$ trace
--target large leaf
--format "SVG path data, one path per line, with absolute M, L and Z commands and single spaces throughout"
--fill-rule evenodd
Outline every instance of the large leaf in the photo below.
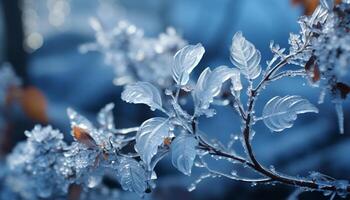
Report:
M 257 50 L 253 44 L 246 40 L 242 34 L 242 32 L 237 32 L 233 37 L 232 41 L 231 50 L 231 54 L 230 58 L 232 63 L 238 68 L 239 68 L 242 74 L 248 79 L 253 79 L 257 78 L 260 74 L 261 72 L 261 68 L 259 64 L 261 59 L 261 55 L 259 51 Z
M 149 166 L 151 165 L 152 157 L 157 154 L 158 148 L 161 144 L 162 145 L 165 138 L 171 137 L 169 120 L 165 118 L 157 117 L 146 120 L 140 127 L 137 133 L 136 138 L 135 150 L 139 153 L 142 160 L 147 164 L 148 168 L 152 168 Z
M 279 132 L 285 129 L 293 126 L 293 122 L 297 119 L 297 114 L 299 114 L 311 112 L 318 113 L 318 109 L 307 100 L 302 98 L 299 96 L 289 96 L 281 97 L 277 96 L 268 101 L 263 110 L 263 119 L 265 124 L 270 130 L 274 131 Z
M 190 175 L 191 174 L 191 170 L 196 156 L 196 146 L 198 145 L 198 141 L 193 137 L 193 135 L 186 134 L 182 134 L 177 137 L 174 140 L 171 145 L 172 159 L 172 164 L 180 171 L 186 175 Z
M 236 69 L 229 68 L 226 66 L 220 66 L 211 71 L 210 68 L 207 68 L 203 71 L 198 79 L 196 86 L 194 90 L 194 94 L 196 105 L 201 109 L 207 109 L 213 101 L 213 98 L 219 94 L 223 83 L 231 78 L 237 78 L 239 75 L 239 71 Z
M 122 100 L 123 100 L 129 103 L 140 104 L 146 104 L 150 106 L 151 110 L 160 109 L 162 109 L 162 101 L 161 96 L 159 92 L 156 87 L 155 87 L 151 84 L 147 82 L 138 82 L 131 84 L 127 85 L 121 95 Z
M 202 45 L 199 43 L 196 45 L 188 45 L 184 47 L 175 54 L 174 59 L 174 64 L 172 68 L 173 76 L 173 78 L 178 85 L 186 85 L 189 79 L 189 76 L 192 71 L 198 64 L 203 56 L 205 50 Z
M 97 120 L 100 125 L 104 128 L 108 130 L 112 130 L 115 129 L 114 118 L 113 114 L 114 104 L 112 103 L 110 103 L 105 106 L 105 107 L 101 109 L 97 116 Z
M 141 196 L 144 194 L 148 186 L 147 181 L 147 176 L 146 172 L 139 162 L 131 158 L 122 157 L 120 161 L 117 169 L 119 181 L 123 189 L 129 191 L 135 192 Z

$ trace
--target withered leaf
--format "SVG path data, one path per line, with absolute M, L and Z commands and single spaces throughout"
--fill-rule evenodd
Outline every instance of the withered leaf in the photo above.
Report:
M 93 148 L 92 149 L 97 147 L 97 145 L 95 141 L 89 134 L 86 130 L 77 126 L 74 126 L 73 129 L 73 135 L 76 140 L 81 143 L 85 145 L 89 148 Z
M 172 138 L 168 137 L 166 137 L 165 139 L 164 137 L 163 144 L 165 144 L 163 145 L 170 146 L 171 142 L 172 142 Z
M 318 65 L 316 61 L 316 57 L 314 55 L 310 57 L 310 58 L 305 65 L 305 70 L 307 73 L 307 74 L 313 83 L 315 83 L 320 80 L 320 71 Z
M 22 89 L 21 91 L 21 95 L 20 102 L 23 110 L 26 115 L 30 118 L 34 120 L 42 123 L 46 123 L 48 122 L 47 109 L 47 101 L 44 95 L 38 88 L 31 86 Z

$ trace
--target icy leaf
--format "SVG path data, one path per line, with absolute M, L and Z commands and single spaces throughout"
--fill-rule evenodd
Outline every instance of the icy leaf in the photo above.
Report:
M 241 72 L 246 78 L 251 80 L 256 78 L 259 76 L 261 72 L 261 68 L 259 64 L 260 62 L 261 56 L 260 52 L 256 49 L 254 45 L 245 39 L 241 32 L 237 32 L 233 37 L 230 52 L 231 50 L 231 55 L 230 57 L 231 61 L 236 67 L 240 69 Z
M 196 106 L 200 108 L 201 109 L 208 109 L 211 102 L 212 103 L 213 102 L 213 98 L 219 94 L 223 83 L 233 77 L 237 77 L 237 70 L 235 69 L 229 68 L 226 66 L 220 66 L 211 71 L 210 68 L 207 68 L 203 71 L 198 79 L 196 86 L 193 92 L 194 92 L 194 96 L 196 104 Z M 236 87 L 238 89 L 238 85 L 235 85 Z
M 140 104 L 145 104 L 149 106 L 153 112 L 156 109 L 162 109 L 162 101 L 161 96 L 159 92 L 156 87 L 155 87 L 151 84 L 147 82 L 138 82 L 131 84 L 127 85 L 121 95 L 122 100 L 123 100 L 129 103 Z
M 135 192 L 141 196 L 143 196 L 147 188 L 147 184 L 146 173 L 144 169 L 142 167 L 140 163 L 139 163 L 135 160 L 131 158 L 123 157 L 120 161 L 117 171 L 118 171 L 118 175 L 119 181 L 123 189 L 129 191 Z
M 137 133 L 136 138 L 135 150 L 139 153 L 141 158 L 146 164 L 149 167 L 151 163 L 152 157 L 157 154 L 158 148 L 158 147 L 162 145 L 165 138 L 171 137 L 170 130 L 169 132 L 170 127 L 169 120 L 165 118 L 157 117 L 146 120 L 147 121 L 143 122 L 139 129 Z
M 184 47 L 175 54 L 174 59 L 174 64 L 172 68 L 173 78 L 177 84 L 181 86 L 186 85 L 189 80 L 189 76 L 193 69 L 197 66 L 204 54 L 205 50 L 202 45 L 199 43 L 196 45 L 188 45 Z
M 101 126 L 109 130 L 111 130 L 115 129 L 114 119 L 113 114 L 114 104 L 112 103 L 110 103 L 105 106 L 105 107 L 101 109 L 99 113 L 98 112 L 97 120 Z
M 97 147 L 97 145 L 95 141 L 89 134 L 85 129 L 75 126 L 74 125 L 72 132 L 73 135 L 75 139 L 79 142 L 83 144 L 89 148 L 93 148 L 92 149 Z
M 173 166 L 186 175 L 190 176 L 192 167 L 196 156 L 196 146 L 198 145 L 198 141 L 192 136 L 194 135 L 184 134 L 180 134 L 182 135 L 177 136 L 174 141 L 173 141 L 171 146 L 172 158 L 172 162 Z
M 297 114 L 300 114 L 310 112 L 318 113 L 318 109 L 307 100 L 302 98 L 299 96 L 287 96 L 281 97 L 277 96 L 268 101 L 263 110 L 263 119 L 265 124 L 270 130 L 274 131 L 279 132 L 285 129 L 293 126 L 293 122 L 297 119 Z

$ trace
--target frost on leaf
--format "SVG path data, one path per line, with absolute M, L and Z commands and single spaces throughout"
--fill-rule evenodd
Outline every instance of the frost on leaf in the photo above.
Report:
M 148 168 L 152 168 L 149 166 L 151 165 L 152 157 L 157 154 L 158 148 L 161 144 L 162 145 L 165 138 L 171 137 L 169 120 L 165 118 L 157 117 L 149 119 L 147 121 L 143 122 L 139 129 L 137 133 L 136 138 L 135 150 L 139 153 L 142 160 L 147 164 Z
M 152 84 L 145 82 L 138 82 L 131 84 L 127 85 L 121 95 L 122 100 L 123 100 L 129 103 L 140 104 L 145 104 L 149 106 L 153 112 L 156 109 L 162 109 L 162 101 L 161 96 L 159 92 L 156 87 L 155 88 Z
M 253 44 L 246 40 L 242 34 L 242 32 L 237 32 L 233 37 L 230 52 L 231 50 L 231 54 L 230 58 L 233 65 L 240 69 L 241 73 L 248 79 L 254 79 L 258 77 L 259 76 L 261 72 L 261 68 L 259 64 L 261 59 L 261 55 L 259 51 L 257 50 Z
M 146 173 L 142 166 L 135 160 L 131 158 L 123 157 L 120 161 L 118 168 L 118 175 L 119 181 L 123 189 L 129 191 L 135 192 L 141 196 L 144 194 L 147 188 L 147 179 Z
M 174 57 L 174 64 L 172 68 L 173 78 L 177 84 L 181 86 L 186 85 L 189 80 L 189 76 L 193 69 L 197 66 L 204 54 L 205 50 L 201 44 L 200 43 L 196 45 L 188 45 L 183 48 L 176 53 Z
M 196 86 L 194 90 L 194 95 L 196 106 L 200 109 L 204 110 L 209 108 L 211 102 L 212 103 L 213 102 L 213 98 L 219 94 L 223 83 L 231 78 L 237 78 L 238 75 L 239 77 L 239 72 L 235 69 L 229 68 L 226 66 L 220 66 L 211 71 L 210 68 L 207 68 L 203 71 L 198 79 Z M 233 87 L 237 89 L 238 89 L 242 86 L 239 85 L 241 81 L 234 80 L 234 84 Z
M 299 96 L 287 96 L 281 97 L 277 96 L 268 101 L 263 110 L 263 119 L 265 124 L 270 130 L 274 131 L 279 132 L 285 129 L 293 126 L 293 121 L 297 119 L 297 114 L 300 114 L 310 112 L 318 113 L 318 109 L 307 100 L 302 98 Z
M 191 170 L 196 156 L 196 146 L 198 145 L 198 141 L 191 135 L 187 134 L 182 134 L 175 138 L 171 145 L 172 159 L 172 163 L 174 167 L 175 167 L 184 174 L 189 176 L 191 174 Z
M 105 107 L 101 109 L 99 113 L 98 112 L 97 120 L 102 127 L 108 130 L 112 130 L 115 129 L 114 119 L 113 114 L 114 104 L 112 103 L 110 103 L 105 106 Z
M 83 116 L 79 114 L 74 110 L 72 108 L 68 108 L 67 110 L 67 114 L 70 120 L 71 126 L 72 128 L 76 126 L 77 127 L 87 130 L 89 130 L 93 129 L 93 126 L 90 121 Z

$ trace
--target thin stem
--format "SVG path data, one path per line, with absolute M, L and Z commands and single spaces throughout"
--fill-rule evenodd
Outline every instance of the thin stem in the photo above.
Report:
M 131 128 L 116 129 L 115 129 L 111 131 L 115 134 L 123 135 L 128 134 L 133 132 L 137 132 L 139 129 L 139 127 L 129 127 Z

